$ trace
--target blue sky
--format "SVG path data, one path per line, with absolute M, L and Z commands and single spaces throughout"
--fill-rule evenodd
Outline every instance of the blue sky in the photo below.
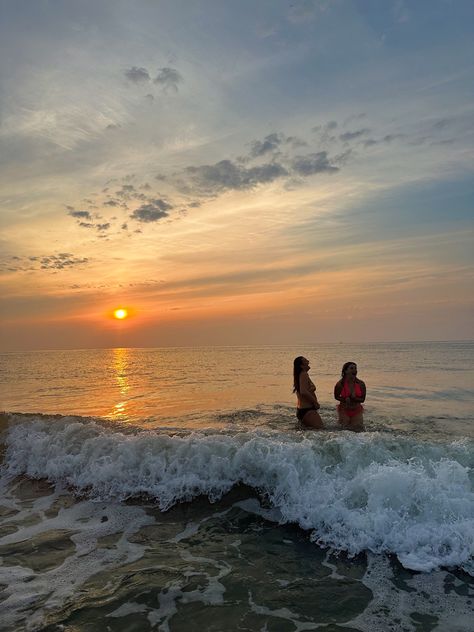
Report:
M 1 2 L 0 41 L 0 178 L 2 325 L 4 349 L 87 346 L 272 343 L 347 339 L 361 340 L 472 339 L 473 129 L 474 116 L 473 3 L 461 0 L 409 1 L 327 0 L 238 2 L 206 1 L 6 1 Z M 112 322 L 106 315 L 125 304 L 134 316 L 123 323 Z

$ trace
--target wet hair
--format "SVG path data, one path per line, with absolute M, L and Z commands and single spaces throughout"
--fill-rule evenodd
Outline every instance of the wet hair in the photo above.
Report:
M 352 361 L 347 361 L 349 362 L 344 363 L 341 373 L 342 378 L 344 378 L 347 370 L 348 368 L 351 364 L 355 365 L 357 368 L 357 363 Z
M 298 356 L 298 357 L 294 359 L 293 376 L 293 392 L 299 393 L 299 377 L 301 372 L 302 366 L 302 362 L 304 358 L 304 356 Z

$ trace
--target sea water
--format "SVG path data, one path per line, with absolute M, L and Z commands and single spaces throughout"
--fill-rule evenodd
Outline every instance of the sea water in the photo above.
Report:
M 293 346 L 88 350 L 1 354 L 2 445 L 0 520 L 0 629 L 60 631 L 225 630 L 300 631 L 471 631 L 474 602 L 474 494 L 473 490 L 474 342 L 449 343 L 331 344 Z M 332 392 L 344 361 L 356 361 L 368 392 L 364 413 L 366 432 L 357 434 L 339 429 Z M 295 420 L 292 387 L 292 358 L 302 354 L 310 359 L 325 428 L 321 433 L 303 429 Z

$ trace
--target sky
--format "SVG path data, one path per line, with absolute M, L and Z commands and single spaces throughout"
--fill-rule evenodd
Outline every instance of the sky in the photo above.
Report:
M 1 350 L 9 351 L 35 349 L 270 344 L 473 339 L 474 133 L 474 3 L 470 0 L 73 0 L 0 0 L 0 236 Z M 120 321 L 111 316 L 117 307 L 128 309 L 129 317 Z

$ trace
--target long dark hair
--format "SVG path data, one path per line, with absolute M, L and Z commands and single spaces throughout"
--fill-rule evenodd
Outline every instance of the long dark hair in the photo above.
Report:
M 342 368 L 341 375 L 343 379 L 345 378 L 345 374 L 348 368 L 351 364 L 355 365 L 357 368 L 357 363 L 352 361 L 345 362 Z
M 304 358 L 303 356 L 298 356 L 298 357 L 294 359 L 293 376 L 293 392 L 299 393 L 300 392 L 299 387 L 299 378 L 301 371 L 302 366 L 302 362 Z

